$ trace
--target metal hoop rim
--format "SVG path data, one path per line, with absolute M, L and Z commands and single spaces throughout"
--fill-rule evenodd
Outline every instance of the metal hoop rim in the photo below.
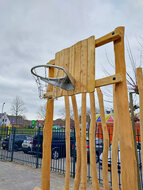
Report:
M 47 77 L 43 77 L 39 75 L 34 72 L 34 69 L 39 68 L 45 67 L 46 68 L 51 67 L 59 69 L 64 71 L 64 72 L 68 77 L 69 74 L 65 69 L 59 66 L 47 64 L 48 65 L 38 65 L 31 68 L 31 72 L 34 76 L 44 79 L 62 79 L 66 77 L 67 76 L 63 77 L 55 78 Z

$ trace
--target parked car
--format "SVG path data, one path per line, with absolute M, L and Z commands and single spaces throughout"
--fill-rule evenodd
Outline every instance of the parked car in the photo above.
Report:
M 142 166 L 141 161 L 141 146 L 139 142 L 137 145 L 138 160 L 139 162 L 139 168 L 143 167 Z M 111 171 L 111 157 L 112 145 L 110 145 L 108 153 L 108 171 Z M 118 171 L 120 174 L 121 169 L 120 158 L 120 146 L 118 143 L 118 156 L 117 163 Z M 102 162 L 103 152 L 100 156 L 100 158 L 99 162 L 101 167 L 102 167 Z
M 4 150 L 8 150 L 9 140 L 9 136 L 5 137 L 2 141 L 1 146 Z
M 61 157 L 65 157 L 66 155 L 66 147 L 65 136 L 65 132 L 61 131 L 56 131 L 54 132 L 53 130 L 52 141 L 51 145 L 52 157 L 53 159 L 57 159 Z M 43 131 L 41 131 L 40 130 L 39 135 L 37 131 L 35 135 L 33 138 L 32 152 L 33 154 L 37 154 L 41 157 L 42 157 L 42 153 L 43 149 L 42 144 L 43 146 Z M 71 133 L 70 137 L 71 151 L 72 153 L 72 148 L 74 145 L 74 133 Z
M 96 138 L 95 141 L 96 155 L 96 162 L 99 162 L 99 158 L 101 154 L 103 151 L 103 140 L 99 138 Z M 90 163 L 90 152 L 89 139 L 86 140 L 87 144 L 87 162 Z M 75 161 L 76 159 L 76 152 L 75 154 Z M 76 151 L 76 146 L 75 149 Z
M 13 146 L 13 150 L 18 151 L 16 150 L 21 150 L 22 149 L 22 145 L 23 141 L 30 135 L 22 134 L 15 134 L 15 138 L 13 134 L 12 134 L 8 136 L 4 139 L 3 138 L 2 144 L 3 145 L 1 145 L 3 149 L 10 150 L 8 149 L 12 150 L 12 146 Z M 14 146 L 13 143 L 13 141 L 14 142 Z M 13 140 L 14 137 L 14 141 Z
M 31 152 L 32 150 L 33 141 L 33 137 L 28 137 L 23 141 L 22 146 L 22 151 L 25 153 Z

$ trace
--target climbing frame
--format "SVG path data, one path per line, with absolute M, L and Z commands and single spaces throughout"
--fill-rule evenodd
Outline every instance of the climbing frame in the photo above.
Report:
M 124 54 L 124 27 L 118 27 L 112 32 L 98 39 L 93 36 L 79 42 L 68 48 L 56 53 L 54 61 L 53 59 L 51 64 L 64 68 L 72 76 L 75 81 L 74 90 L 68 91 L 62 89 L 58 92 L 56 97 L 64 96 L 65 100 L 66 120 L 66 155 L 67 153 L 66 162 L 65 190 L 70 190 L 70 155 L 69 151 L 70 143 L 70 139 L 69 96 L 71 96 L 72 103 L 74 114 L 77 151 L 77 159 L 76 172 L 74 182 L 74 190 L 78 190 L 80 188 L 83 190 L 87 190 L 87 160 L 86 137 L 86 104 L 87 92 L 90 96 L 91 118 L 89 141 L 90 143 L 90 161 L 93 190 L 99 190 L 100 188 L 97 176 L 97 170 L 95 152 L 95 128 L 96 124 L 95 117 L 96 110 L 95 109 L 95 99 L 94 94 L 95 88 L 97 88 L 103 132 L 104 143 L 103 158 L 103 182 L 104 190 L 109 190 L 108 173 L 108 158 L 109 138 L 105 119 L 103 99 L 103 95 L 100 89 L 100 87 L 105 85 L 114 84 L 114 107 L 117 121 L 113 137 L 113 148 L 112 152 L 113 158 L 112 157 L 113 164 L 112 168 L 116 172 L 112 171 L 112 175 L 117 175 L 117 171 L 115 167 L 117 158 L 118 142 L 120 143 L 121 167 L 121 186 L 123 190 L 138 190 L 137 179 L 137 169 L 133 136 L 129 111 L 126 78 L 126 70 Z M 48 147 L 51 147 L 53 111 L 53 106 L 54 100 L 47 100 L 47 111 L 44 129 L 43 155 L 42 170 L 42 190 L 50 190 L 50 176 L 51 156 Z M 110 76 L 102 79 L 95 80 L 95 49 L 109 42 L 113 42 L 115 57 L 115 75 Z M 80 131 L 76 99 L 75 95 L 80 93 L 82 96 L 81 109 L 81 131 Z M 63 72 L 54 72 L 52 69 L 49 74 L 55 78 L 59 77 L 63 77 Z M 119 188 L 117 177 L 113 177 L 114 190 L 118 190 Z M 52 96 L 53 92 L 52 88 L 50 92 L 44 94 L 44 99 Z

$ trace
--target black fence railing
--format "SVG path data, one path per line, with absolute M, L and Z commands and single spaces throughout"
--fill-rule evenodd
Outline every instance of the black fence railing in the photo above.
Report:
M 14 128 L 0 127 L 0 160 L 4 160 L 11 161 L 28 165 L 38 168 L 42 166 L 42 151 L 43 133 L 42 129 L 22 129 Z M 59 172 L 64 174 L 66 170 L 66 150 L 65 133 L 65 129 L 61 129 L 59 130 L 53 130 L 52 144 L 51 149 L 52 154 L 51 157 L 51 170 Z M 102 171 L 102 163 L 103 141 L 103 134 L 96 129 L 96 140 L 95 144 L 96 148 L 96 153 L 97 171 L 99 182 L 101 183 L 103 182 Z M 73 178 L 75 177 L 76 163 L 76 143 L 75 132 L 73 129 L 70 133 L 71 155 L 71 160 L 70 171 Z M 139 166 L 139 171 L 142 180 L 142 171 L 141 156 L 141 152 L 140 135 L 138 130 L 136 135 L 137 143 L 137 150 Z M 87 129 L 87 162 L 88 160 L 87 167 L 87 176 L 89 180 L 91 178 L 90 163 L 90 157 L 89 136 L 89 132 Z M 111 158 L 112 142 L 109 143 L 108 162 L 108 168 L 109 182 L 112 186 L 111 165 Z M 118 170 L 119 182 L 121 185 L 120 174 L 120 148 L 118 148 L 118 164 L 117 162 Z M 112 136 L 109 129 L 109 140 Z

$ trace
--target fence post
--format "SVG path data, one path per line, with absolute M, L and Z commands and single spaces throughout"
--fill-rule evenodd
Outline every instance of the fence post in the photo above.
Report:
M 75 148 L 76 145 L 75 140 L 76 142 L 75 133 L 75 127 L 74 130 L 74 141 L 73 154 L 73 178 L 75 178 L 75 167 L 76 157 L 75 159 L 76 155 Z
M 15 142 L 15 138 L 16 128 L 15 127 L 13 128 L 12 126 L 12 144 L 11 157 L 11 163 L 13 160 L 14 148 Z
M 38 129 L 38 145 L 36 155 L 36 168 L 40 167 L 39 166 L 39 143 L 40 139 L 39 141 L 40 137 L 40 126 Z M 41 145 L 42 147 L 42 144 Z

